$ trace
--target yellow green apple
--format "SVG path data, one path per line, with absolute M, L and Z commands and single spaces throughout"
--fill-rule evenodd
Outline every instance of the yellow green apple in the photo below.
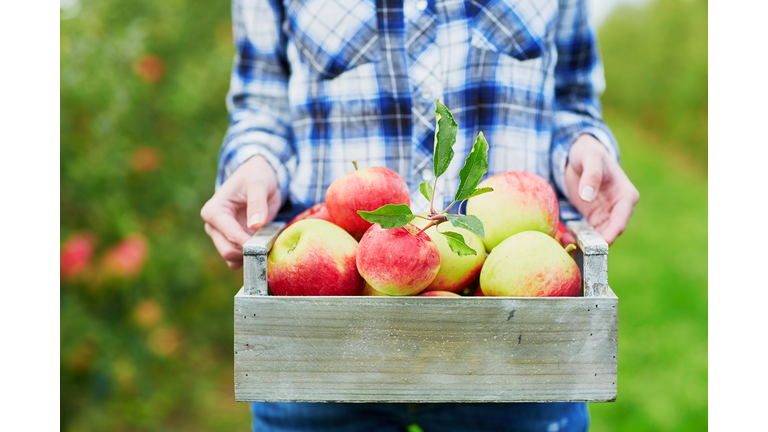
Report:
M 578 266 L 565 249 L 553 238 L 546 234 L 536 231 L 525 231 L 507 238 L 491 251 L 486 260 L 480 275 L 480 286 L 484 296 L 524 296 L 529 297 L 577 296 L 581 286 L 581 276 Z
M 453 292 L 445 291 L 426 291 L 428 292 L 423 292 L 418 296 L 429 297 L 462 297 L 458 294 Z
M 473 282 L 479 275 L 486 257 L 485 249 L 481 237 L 463 228 L 453 226 L 451 222 L 444 222 L 437 227 L 433 226 L 424 231 L 435 243 L 440 254 L 441 265 L 436 277 L 424 291 L 446 291 L 458 293 Z M 443 232 L 451 231 L 462 235 L 466 244 L 475 251 L 476 255 L 460 256 L 451 250 L 446 237 L 437 231 Z M 430 221 L 417 217 L 412 224 L 420 228 L 426 227 Z
M 525 231 L 538 231 L 553 237 L 556 232 L 559 221 L 559 208 L 556 194 L 548 182 L 538 174 L 522 171 L 511 171 L 493 176 L 481 182 L 478 187 L 492 187 L 494 192 L 475 196 L 467 201 L 466 213 L 477 217 L 483 224 L 485 236 L 483 240 L 486 250 L 490 252 L 504 240 L 513 235 Z

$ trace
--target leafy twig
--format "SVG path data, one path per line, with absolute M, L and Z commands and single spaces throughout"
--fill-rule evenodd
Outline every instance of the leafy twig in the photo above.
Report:
M 473 215 L 454 215 L 446 213 L 453 205 L 483 193 L 492 192 L 491 188 L 476 188 L 488 168 L 487 158 L 488 144 L 481 131 L 459 174 L 460 183 L 453 202 L 445 209 L 439 212 L 434 209 L 434 198 L 438 177 L 446 172 L 454 156 L 453 145 L 455 144 L 458 127 L 450 111 L 438 99 L 435 104 L 436 125 L 433 163 L 435 176 L 434 183 L 424 182 L 419 185 L 419 191 L 430 203 L 430 216 L 413 215 L 409 207 L 405 205 L 385 205 L 371 212 L 358 211 L 362 218 L 372 223 L 378 223 L 385 229 L 403 227 L 417 217 L 429 220 L 429 224 L 417 233 L 420 234 L 431 227 L 450 221 L 453 226 L 466 229 L 484 238 L 484 229 L 480 220 Z M 461 256 L 468 255 L 477 255 L 475 251 L 467 245 L 462 235 L 451 231 L 439 232 L 446 237 L 451 250 Z

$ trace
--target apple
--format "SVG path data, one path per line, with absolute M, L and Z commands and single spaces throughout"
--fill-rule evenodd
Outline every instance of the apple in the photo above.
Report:
M 551 237 L 555 235 L 559 219 L 559 207 L 555 192 L 547 181 L 537 174 L 521 171 L 510 171 L 490 177 L 479 184 L 477 188 L 490 187 L 495 191 L 470 198 L 467 202 L 466 213 L 477 217 L 483 223 L 485 234 L 483 241 L 488 252 L 492 251 L 496 246 L 509 237 L 523 231 L 539 231 Z
M 452 231 L 462 235 L 467 245 L 476 251 L 477 255 L 460 256 L 452 251 L 445 236 L 438 232 L 435 225 L 424 231 L 433 241 L 436 245 L 440 254 L 440 269 L 436 277 L 424 291 L 447 291 L 457 293 L 472 283 L 479 275 L 486 257 L 485 248 L 481 238 L 468 230 L 453 226 L 450 221 L 440 225 L 440 232 Z M 422 229 L 428 225 L 429 221 L 417 217 L 412 224 Z
M 324 296 L 361 295 L 365 282 L 357 272 L 356 263 L 358 245 L 356 240 L 341 228 L 328 221 L 317 219 L 305 219 L 295 223 L 281 233 L 276 240 L 268 256 L 267 265 L 268 283 L 274 295 L 287 296 Z
M 385 230 L 378 224 L 373 224 L 364 234 L 358 247 L 357 268 L 360 274 L 372 288 L 387 295 L 414 295 L 423 291 L 435 278 L 439 272 L 441 261 L 439 250 L 435 244 L 426 233 L 417 234 L 420 229 L 410 223 L 404 227 Z
M 474 294 L 474 296 L 485 296 L 485 294 L 483 292 L 481 287 L 479 286 L 478 286 Z
M 453 292 L 445 291 L 429 291 L 419 294 L 419 296 L 430 297 L 462 297 L 458 294 Z
M 556 240 L 546 234 L 536 231 L 525 231 L 514 235 L 501 242 L 488 256 L 480 275 L 480 285 L 485 296 L 532 296 L 542 297 L 565 296 L 577 296 L 581 286 L 581 274 L 576 263 Z
M 326 193 L 326 207 L 334 223 L 346 230 L 356 239 L 360 239 L 372 224 L 361 217 L 357 212 L 359 210 L 372 211 L 387 204 L 401 204 L 410 205 L 410 190 L 404 179 L 394 170 L 384 167 L 371 167 L 358 169 L 335 180 L 329 187 Z
M 561 220 L 558 224 L 557 230 L 554 236 L 555 240 L 556 240 L 564 247 L 570 244 L 576 245 L 575 237 L 570 233 L 567 229 Z
M 285 228 L 287 228 L 296 222 L 307 219 L 319 219 L 328 221 L 333 222 L 328 211 L 324 202 L 316 204 L 303 212 L 294 217 L 286 226 Z
M 376 290 L 372 287 L 366 282 L 363 290 L 361 295 L 364 296 L 389 296 Z

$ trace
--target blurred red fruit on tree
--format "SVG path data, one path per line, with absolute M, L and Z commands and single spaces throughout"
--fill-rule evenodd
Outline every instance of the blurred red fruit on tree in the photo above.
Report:
M 86 232 L 75 234 L 62 244 L 60 255 L 60 277 L 65 280 L 70 280 L 75 278 L 84 272 L 87 268 L 93 255 L 96 240 L 92 234 Z
M 147 256 L 148 246 L 146 239 L 140 234 L 130 234 L 120 242 L 109 249 L 104 256 L 104 269 L 109 274 L 125 277 L 131 277 L 137 275 L 142 269 Z
M 154 55 L 145 55 L 136 61 L 133 66 L 134 71 L 140 78 L 149 83 L 154 83 L 161 79 L 164 74 L 165 67 L 163 60 Z
M 141 147 L 134 150 L 131 160 L 131 164 L 134 170 L 138 172 L 150 172 L 156 170 L 159 164 L 159 153 L 156 148 L 148 147 Z

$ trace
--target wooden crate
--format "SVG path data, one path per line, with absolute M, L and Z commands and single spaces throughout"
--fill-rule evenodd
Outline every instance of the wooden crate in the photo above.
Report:
M 571 401 L 604 402 L 616 399 L 617 363 L 618 299 L 607 284 L 607 244 L 587 223 L 571 222 L 567 223 L 579 246 L 576 259 L 583 271 L 583 296 L 551 298 L 507 297 L 283 297 L 267 295 L 266 255 L 285 224 L 275 223 L 261 229 L 244 247 L 244 287 L 235 297 L 235 392 L 237 401 L 363 402 L 540 402 Z

